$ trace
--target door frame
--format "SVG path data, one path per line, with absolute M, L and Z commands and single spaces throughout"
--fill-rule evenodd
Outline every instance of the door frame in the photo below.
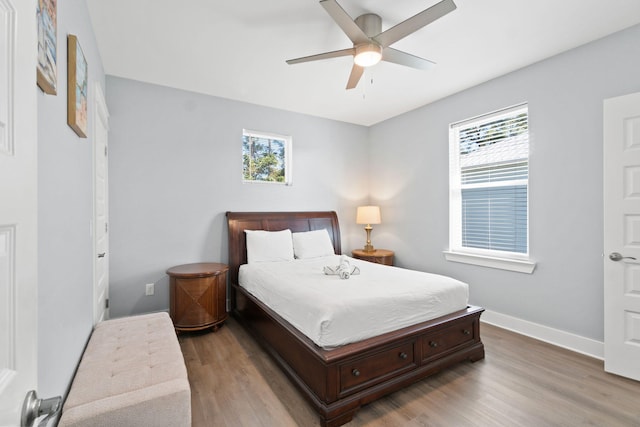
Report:
M 94 115 L 93 138 L 93 259 L 93 321 L 94 325 L 100 321 L 105 320 L 109 318 L 109 307 L 99 307 L 100 303 L 99 282 L 97 263 L 99 250 L 98 243 L 98 235 L 97 231 L 98 221 L 97 205 L 98 199 L 97 179 L 98 167 L 96 156 L 100 153 L 97 153 L 97 145 L 100 129 L 104 129 L 107 133 L 105 136 L 105 151 L 108 146 L 109 115 L 104 95 L 100 83 L 96 81 L 94 93 Z M 105 168 L 104 172 L 105 186 L 104 192 L 105 204 L 105 218 L 107 225 L 109 209 L 108 199 L 108 150 L 105 154 Z M 109 297 L 109 283 L 108 279 L 109 259 L 108 249 L 109 245 L 108 228 L 105 237 L 107 241 L 106 246 L 107 248 L 105 257 L 107 279 L 105 292 L 107 302 Z M 99 126 L 100 122 L 104 126 Z

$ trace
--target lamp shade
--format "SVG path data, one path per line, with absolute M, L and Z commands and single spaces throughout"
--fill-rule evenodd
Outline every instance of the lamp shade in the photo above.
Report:
M 357 208 L 356 224 L 380 224 L 381 222 L 380 208 L 377 206 L 361 206 Z

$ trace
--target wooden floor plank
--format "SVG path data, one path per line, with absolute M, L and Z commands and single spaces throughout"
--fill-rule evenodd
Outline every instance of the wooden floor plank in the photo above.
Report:
M 437 374 L 361 408 L 348 427 L 412 426 L 446 427 L 453 426 L 521 426 L 525 427 L 576 426 L 640 427 L 640 383 L 604 372 L 601 361 L 495 327 L 483 324 L 480 332 L 485 345 L 486 359 L 475 363 L 462 363 L 447 371 Z M 233 318 L 229 320 L 217 333 L 180 334 L 179 339 L 187 367 L 192 390 L 192 409 L 193 427 L 270 426 L 319 426 L 319 418 L 284 374 Z

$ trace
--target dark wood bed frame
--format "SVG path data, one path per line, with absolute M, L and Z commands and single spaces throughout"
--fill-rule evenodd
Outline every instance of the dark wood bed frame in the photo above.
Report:
M 350 421 L 355 413 L 361 406 L 464 360 L 476 361 L 484 358 L 484 347 L 480 339 L 479 322 L 483 308 L 470 306 L 465 309 L 435 319 L 331 350 L 322 349 L 269 308 L 238 286 L 238 268 L 247 262 L 245 230 L 279 231 L 287 228 L 294 232 L 327 229 L 337 254 L 341 253 L 340 232 L 336 212 L 227 212 L 232 314 L 267 351 L 320 415 L 322 425 L 326 427 L 338 426 Z

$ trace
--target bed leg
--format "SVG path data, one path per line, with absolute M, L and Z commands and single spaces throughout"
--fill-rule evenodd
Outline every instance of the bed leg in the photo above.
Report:
M 473 363 L 477 361 L 481 360 L 485 358 L 484 346 L 481 342 L 477 347 L 479 348 L 473 353 L 469 355 L 468 360 Z
M 359 407 L 354 409 L 346 412 L 330 420 L 327 420 L 323 417 L 321 417 L 320 423 L 322 427 L 337 427 L 350 422 L 355 414 Z

